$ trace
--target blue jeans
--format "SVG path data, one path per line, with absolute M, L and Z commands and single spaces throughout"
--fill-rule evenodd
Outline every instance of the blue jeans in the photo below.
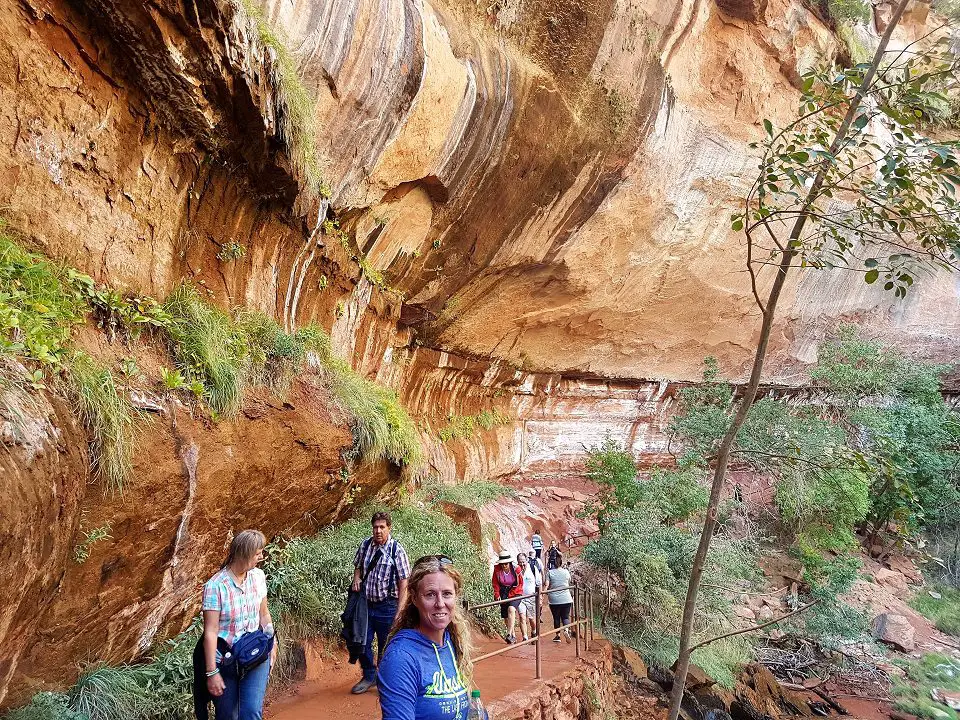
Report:
M 264 699 L 270 668 L 271 661 L 268 659 L 249 671 L 241 673 L 240 677 L 229 675 L 222 676 L 225 686 L 223 694 L 217 698 L 213 698 L 217 720 L 262 720 Z
M 368 625 L 367 636 L 363 654 L 359 658 L 361 667 L 363 671 L 363 679 L 372 680 L 376 678 L 376 665 L 373 658 L 373 647 L 374 637 L 376 637 L 378 648 L 377 656 L 378 660 L 382 658 L 386 643 L 387 636 L 396 614 L 398 601 L 394 598 L 390 598 L 380 602 L 368 602 Z

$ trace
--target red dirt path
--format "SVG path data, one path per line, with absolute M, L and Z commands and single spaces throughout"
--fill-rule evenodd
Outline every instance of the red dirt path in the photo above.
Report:
M 309 670 L 312 679 L 299 683 L 285 696 L 272 703 L 266 714 L 272 720 L 370 720 L 381 717 L 376 690 L 372 690 L 360 696 L 350 694 L 350 689 L 360 676 L 359 665 L 349 665 L 343 652 L 338 652 L 336 658 L 323 660 Z M 475 686 L 481 690 L 483 702 L 487 705 L 523 687 L 555 677 L 572 666 L 575 659 L 575 646 L 567 643 L 554 644 L 545 633 L 542 645 L 542 681 L 535 681 L 535 649 L 532 645 L 514 648 L 504 654 L 477 663 L 475 671 Z M 476 637 L 476 656 L 504 647 L 502 640 Z

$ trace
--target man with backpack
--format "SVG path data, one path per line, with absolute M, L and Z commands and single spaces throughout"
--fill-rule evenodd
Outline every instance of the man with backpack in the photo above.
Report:
M 374 662 L 373 643 L 376 636 L 378 648 L 378 660 L 382 657 L 388 633 L 395 617 L 400 599 L 405 595 L 411 569 L 407 553 L 397 540 L 391 537 L 391 518 L 388 512 L 380 511 L 371 516 L 372 535 L 361 543 L 355 556 L 352 592 L 364 592 L 368 611 L 367 635 L 363 651 L 359 658 L 364 677 L 350 690 L 354 694 L 364 693 L 376 683 L 376 666 Z

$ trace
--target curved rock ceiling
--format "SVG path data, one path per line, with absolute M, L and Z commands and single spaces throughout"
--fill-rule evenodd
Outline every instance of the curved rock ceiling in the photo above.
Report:
M 747 144 L 758 137 L 762 118 L 788 119 L 798 94 L 790 81 L 819 58 L 837 53 L 836 40 L 822 22 L 797 2 L 773 0 L 763 8 L 733 3 L 622 0 L 566 1 L 496 0 L 489 8 L 468 3 L 435 6 L 421 0 L 268 0 L 266 13 L 286 34 L 312 89 L 317 92 L 320 142 L 336 208 L 365 208 L 385 226 L 358 225 L 358 241 L 406 297 L 406 311 L 428 342 L 471 355 L 502 357 L 524 367 L 622 377 L 696 378 L 703 356 L 714 353 L 728 374 L 741 375 L 748 364 L 759 320 L 747 286 L 741 239 L 729 231 L 727 219 L 752 179 L 755 163 Z M 872 332 L 907 349 L 938 358 L 956 357 L 960 325 L 957 281 L 948 276 L 928 276 L 903 303 L 843 272 L 818 271 L 796 278 L 782 307 L 769 367 L 772 378 L 796 383 L 801 366 L 815 359 L 817 342 L 841 319 L 866 323 Z M 903 27 L 904 40 L 924 25 L 926 8 L 918 3 Z

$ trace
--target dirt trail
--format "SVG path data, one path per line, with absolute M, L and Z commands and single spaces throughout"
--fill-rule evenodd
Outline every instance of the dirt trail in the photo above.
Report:
M 345 653 L 339 651 L 335 658 L 322 660 L 316 667 L 310 669 L 311 679 L 299 683 L 285 696 L 272 703 L 265 714 L 271 720 L 372 720 L 381 717 L 377 693 L 374 689 L 360 696 L 350 694 L 350 688 L 359 678 L 359 666 L 347 663 Z M 574 644 L 554 644 L 546 634 L 542 646 L 542 680 L 535 680 L 535 648 L 531 646 L 516 647 L 499 656 L 477 663 L 475 671 L 475 686 L 481 690 L 483 702 L 488 705 L 523 687 L 555 677 L 572 666 L 575 660 Z M 477 656 L 503 647 L 503 640 L 475 637 Z

